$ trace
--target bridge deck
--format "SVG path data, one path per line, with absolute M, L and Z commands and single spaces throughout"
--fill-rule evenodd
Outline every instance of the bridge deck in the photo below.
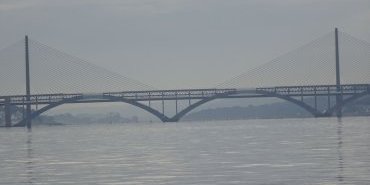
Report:
M 116 100 L 109 100 L 104 97 L 110 97 L 123 98 L 127 100 L 140 101 L 153 101 L 166 100 L 201 99 L 217 95 L 221 95 L 227 93 L 236 93 L 236 89 L 181 89 L 179 90 L 161 90 L 139 91 L 108 92 L 102 93 L 79 93 L 65 94 L 61 93 L 55 94 L 37 94 L 31 95 L 30 102 L 32 104 L 49 104 L 54 102 L 58 102 L 65 99 L 77 98 L 78 97 L 84 97 L 79 101 L 73 103 L 81 103 L 104 102 L 111 102 Z M 16 105 L 20 105 L 27 104 L 26 95 L 16 95 L 14 96 L 0 96 L 1 102 L 0 100 L 0 105 L 4 105 L 6 100 L 8 99 L 10 104 Z
M 267 87 L 251 89 L 190 89 L 168 90 L 131 91 L 96 93 L 77 93 L 65 94 L 61 93 L 55 94 L 37 94 L 31 95 L 30 104 L 48 104 L 59 101 L 72 98 L 82 97 L 81 100 L 73 102 L 71 103 L 83 103 L 106 102 L 114 102 L 118 100 L 107 99 L 103 97 L 112 97 L 135 101 L 151 101 L 174 100 L 202 99 L 220 95 L 220 98 L 247 98 L 270 97 L 269 94 L 277 94 L 285 96 L 334 96 L 339 94 L 344 95 L 352 95 L 365 92 L 370 92 L 370 84 L 346 84 L 340 86 L 338 91 L 336 85 L 294 86 L 289 86 Z M 27 104 L 26 95 L 15 95 L 13 96 L 0 96 L 0 106 L 4 105 L 7 103 L 14 105 L 23 105 Z M 228 96 L 221 96 L 226 94 Z

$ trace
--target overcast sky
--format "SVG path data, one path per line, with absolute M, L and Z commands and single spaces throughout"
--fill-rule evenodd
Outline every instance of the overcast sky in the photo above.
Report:
M 370 41 L 370 0 L 364 0 L 198 0 L 17 0 L 0 0 L 0 49 L 23 38 L 26 33 L 33 39 L 123 75 L 130 77 L 159 88 L 182 88 L 211 87 L 232 77 L 264 63 L 333 30 L 335 27 L 356 37 Z

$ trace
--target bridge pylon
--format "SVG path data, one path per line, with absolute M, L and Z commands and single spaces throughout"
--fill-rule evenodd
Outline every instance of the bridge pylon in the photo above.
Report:
M 336 104 L 338 105 L 336 109 L 336 115 L 337 117 L 341 117 L 342 115 L 342 104 L 343 98 L 341 89 L 340 72 L 339 47 L 338 30 L 338 28 L 335 28 L 335 54 L 336 72 L 336 90 L 338 94 L 336 96 Z
M 26 34 L 25 39 L 25 55 L 26 73 L 26 102 L 27 100 L 26 107 L 26 125 L 28 129 L 31 129 L 32 124 L 31 113 L 31 105 L 30 100 L 31 102 L 30 93 L 30 73 L 29 56 L 29 50 L 28 37 Z

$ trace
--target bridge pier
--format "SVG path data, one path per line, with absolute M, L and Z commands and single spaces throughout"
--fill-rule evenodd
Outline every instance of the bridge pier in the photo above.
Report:
M 6 127 L 10 127 L 12 126 L 11 117 L 11 109 L 10 98 L 8 97 L 6 98 L 5 99 L 4 109 L 5 117 L 5 125 Z

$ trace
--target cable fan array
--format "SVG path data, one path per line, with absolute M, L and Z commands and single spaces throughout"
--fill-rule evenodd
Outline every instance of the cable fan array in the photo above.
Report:
M 262 87 L 285 86 L 323 85 L 335 84 L 336 80 L 335 55 L 335 35 L 333 31 L 317 39 L 312 41 L 305 45 L 274 59 L 269 62 L 235 77 L 216 86 L 218 88 L 249 88 Z M 339 44 L 341 84 L 350 84 L 369 83 L 370 71 L 370 43 L 358 39 L 344 32 L 339 32 Z
M 152 90 L 156 88 L 108 70 L 33 40 L 29 40 L 30 67 L 31 81 L 31 94 L 37 94 L 70 93 L 90 93 L 113 92 L 141 90 Z M 335 47 L 334 32 L 330 32 L 315 40 L 292 51 L 280 56 L 269 62 L 235 77 L 220 84 L 216 85 L 216 88 L 249 88 L 279 86 L 325 85 L 335 84 Z M 370 43 L 363 41 L 343 32 L 339 32 L 340 71 L 342 84 L 352 84 L 369 83 L 370 75 Z M 0 96 L 13 95 L 25 95 L 25 51 L 24 40 L 20 40 L 12 45 L 0 50 Z
M 127 77 L 123 76 L 87 62 L 86 61 L 45 45 L 33 40 L 29 40 L 31 91 L 32 94 L 64 93 L 89 93 L 114 92 L 138 90 L 151 90 L 155 88 Z M 16 95 L 25 93 L 25 61 L 24 54 L 25 50 L 24 43 L 24 39 L 0 51 L 0 63 L 2 67 L 0 69 L 0 82 L 1 84 L 0 95 Z

